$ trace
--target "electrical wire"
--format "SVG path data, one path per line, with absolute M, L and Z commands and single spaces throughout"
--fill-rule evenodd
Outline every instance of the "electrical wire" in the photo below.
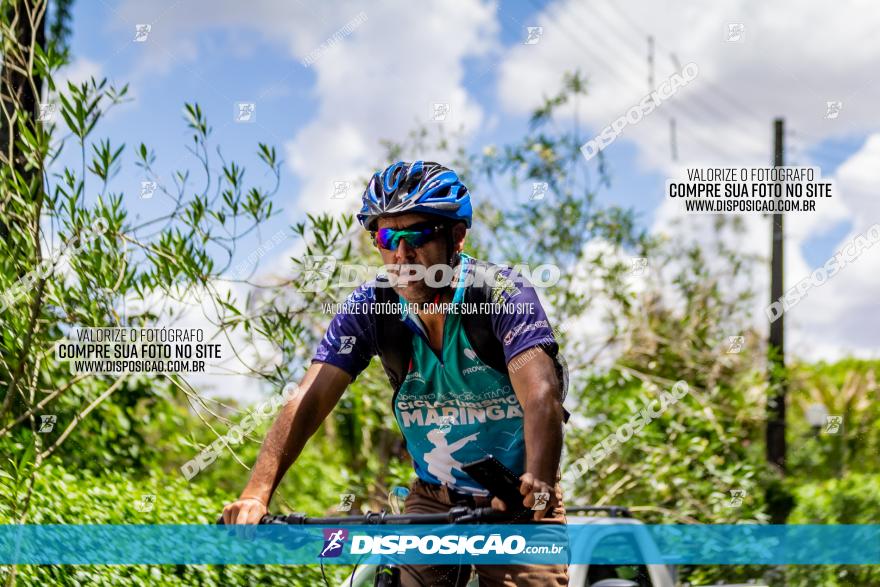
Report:
M 598 64 L 602 66 L 613 78 L 628 82 L 632 86 L 637 88 L 641 84 L 635 83 L 629 78 L 626 78 L 621 75 L 619 70 L 616 70 L 606 62 L 604 58 L 595 53 L 591 48 L 571 33 L 567 26 L 561 20 L 551 17 L 555 24 L 571 42 L 582 48 L 586 53 L 594 58 Z M 683 125 L 677 125 L 677 132 L 688 135 L 706 150 L 711 152 L 723 159 L 732 159 L 736 158 L 728 152 L 720 148 L 715 144 L 706 141 L 687 127 Z M 690 117 L 689 113 L 673 101 L 665 103 L 673 107 L 685 118 Z M 537 0 L 531 0 L 537 7 L 542 8 L 537 2 Z M 679 143 L 679 153 L 682 147 Z

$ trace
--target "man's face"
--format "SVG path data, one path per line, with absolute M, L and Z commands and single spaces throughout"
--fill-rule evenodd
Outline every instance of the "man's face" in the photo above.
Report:
M 387 250 L 377 246 L 382 258 L 383 264 L 387 266 L 402 265 L 414 265 L 428 268 L 434 265 L 447 263 L 448 257 L 446 238 L 441 235 L 417 248 L 410 246 L 404 239 L 400 239 L 397 249 L 393 251 Z M 400 279 L 394 290 L 410 303 L 424 303 L 432 301 L 436 293 L 435 288 L 426 284 L 424 279 Z M 377 229 L 386 228 L 403 229 L 420 223 L 440 221 L 437 217 L 423 214 L 414 213 L 378 219 Z M 461 251 L 466 230 L 463 224 L 458 224 L 453 229 L 453 247 L 456 252 Z M 439 270 L 435 279 L 440 280 Z

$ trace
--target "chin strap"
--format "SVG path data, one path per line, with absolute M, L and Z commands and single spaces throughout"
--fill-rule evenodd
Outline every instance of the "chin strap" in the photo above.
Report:
M 447 259 L 447 265 L 453 269 L 453 277 L 449 284 L 440 289 L 436 297 L 439 298 L 440 294 L 447 290 L 453 290 L 452 285 L 454 278 L 455 269 L 458 265 L 460 261 L 460 255 L 456 252 L 454 252 L 453 245 L 452 226 L 450 226 L 446 229 Z

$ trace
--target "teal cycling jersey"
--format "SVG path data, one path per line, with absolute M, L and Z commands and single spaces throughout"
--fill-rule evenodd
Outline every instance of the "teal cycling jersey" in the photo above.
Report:
M 393 396 L 394 417 L 404 437 L 417 475 L 426 482 L 446 485 L 460 492 L 483 495 L 488 493 L 461 470 L 462 465 L 492 454 L 517 475 L 522 475 L 525 466 L 524 415 L 509 376 L 484 362 L 471 344 L 463 324 L 466 317 L 460 312 L 445 313 L 441 349 L 436 353 L 430 346 L 425 328 L 417 316 L 407 313 L 406 300 L 395 294 L 401 310 L 395 320 L 402 320 L 412 333 L 412 352 L 408 367 Z M 370 305 L 376 302 L 375 283 L 368 283 L 355 290 L 346 301 L 347 310 L 335 316 L 313 359 L 339 366 L 356 378 L 378 351 L 376 317 Z M 503 350 L 505 362 L 528 349 L 537 346 L 555 351 L 553 333 L 533 287 L 521 280 L 515 291 L 505 293 L 504 301 L 525 304 L 533 308 L 529 313 L 493 313 L 491 323 L 494 336 Z M 453 306 L 463 303 L 466 286 L 462 277 L 472 259 L 463 254 L 452 302 Z
M 432 349 L 424 335 L 413 337 L 413 352 L 410 370 L 393 399 L 394 414 L 413 460 L 417 475 L 424 481 L 446 485 L 466 493 L 485 494 L 484 490 L 461 470 L 462 465 L 492 454 L 518 475 L 523 473 L 524 460 L 523 412 L 508 375 L 495 370 L 481 361 L 469 342 L 461 325 L 462 315 L 452 313 L 445 316 L 442 347 L 439 355 Z

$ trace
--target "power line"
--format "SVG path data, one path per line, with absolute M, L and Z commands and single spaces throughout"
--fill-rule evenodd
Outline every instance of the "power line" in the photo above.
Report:
M 723 158 L 731 158 L 728 153 L 720 151 L 715 144 L 705 142 L 702 137 L 695 133 L 692 133 L 688 127 L 682 127 L 684 133 L 690 136 L 704 148 Z M 700 123 L 693 119 L 693 115 L 685 108 L 671 99 L 667 104 L 672 108 L 679 112 L 681 116 L 691 119 L 699 125 Z M 636 89 L 640 84 L 633 77 L 619 75 L 617 71 L 612 71 L 612 75 L 617 79 L 628 83 Z M 580 46 L 586 48 L 584 44 L 579 40 L 572 37 L 566 27 L 561 24 L 558 20 L 553 21 L 561 28 L 564 34 L 575 43 Z M 637 66 L 643 63 L 639 57 L 630 55 L 629 57 Z M 625 47 L 633 53 L 638 54 L 629 44 L 628 40 L 622 39 Z M 716 110 L 715 113 L 717 118 L 724 119 L 728 117 Z M 752 135 L 747 135 L 739 131 L 749 142 L 753 142 Z M 587 49 L 587 52 L 595 56 L 592 50 Z M 608 65 L 599 57 L 603 65 Z M 611 30 L 618 36 L 621 34 Z M 620 57 L 628 57 L 621 53 Z M 739 130 L 735 128 L 732 131 L 736 132 Z
M 632 46 L 630 42 L 620 30 L 610 21 L 604 18 L 601 13 L 596 12 L 596 20 L 601 20 L 604 25 L 604 30 L 610 31 L 620 43 L 636 56 L 638 53 Z M 691 98 L 695 104 L 703 108 L 704 111 L 707 111 L 717 118 L 726 120 L 730 118 L 728 114 L 719 111 L 712 105 L 703 101 L 700 97 L 695 95 Z M 671 60 L 679 65 L 676 69 L 680 71 L 681 67 L 676 55 L 670 51 Z M 654 37 L 650 36 L 653 45 L 660 46 L 654 41 Z M 708 84 L 708 79 L 702 82 Z M 750 140 L 753 135 L 748 135 Z M 761 124 L 765 124 L 762 119 Z M 580 24 L 584 24 L 582 20 Z
M 669 121 L 670 123 L 670 146 L 671 158 L 674 162 L 678 160 L 678 154 L 676 134 L 676 121 L 674 117 L 670 117 Z
M 604 19 L 597 12 L 596 16 L 597 20 L 602 20 L 604 25 L 603 31 L 610 31 L 621 44 L 631 53 L 628 57 L 632 60 L 636 67 L 643 63 L 642 59 L 638 51 L 631 46 L 630 42 L 611 22 Z M 691 97 L 694 105 L 711 114 L 709 120 L 729 120 L 730 116 L 718 110 L 711 105 L 703 101 L 698 94 Z M 748 142 L 754 142 L 754 135 L 741 130 L 739 126 L 734 126 L 729 129 L 728 133 L 739 134 Z M 581 25 L 587 28 L 587 26 L 579 17 L 579 15 L 575 15 Z M 693 116 L 688 110 L 683 110 L 684 117 Z M 650 43 L 653 48 L 654 42 L 653 37 L 649 35 Z M 649 63 L 649 72 L 653 67 L 653 58 Z M 670 54 L 674 62 L 677 62 L 677 58 L 674 54 Z M 625 57 L 621 53 L 618 57 Z M 594 29 L 593 34 L 597 36 Z M 761 124 L 763 127 L 764 123 L 762 120 Z M 652 85 L 651 90 L 655 88 Z
M 548 18 L 550 18 L 562 33 L 574 44 L 580 47 L 610 74 L 613 79 L 617 79 L 628 83 L 635 88 L 641 86 L 630 77 L 626 77 L 622 76 L 620 71 L 612 66 L 600 55 L 594 52 L 591 47 L 581 41 L 577 36 L 573 35 L 567 26 L 560 20 L 556 18 L 551 18 L 548 13 Z M 687 127 L 682 127 L 682 132 L 695 140 L 704 149 L 723 159 L 732 159 L 736 158 L 729 153 L 719 148 L 717 144 L 707 142 L 698 134 L 692 131 Z M 691 116 L 686 110 L 672 100 L 665 103 L 680 110 L 685 117 Z M 540 9 L 544 8 L 536 0 L 532 0 L 533 4 Z
M 761 124 L 765 124 L 764 118 L 754 112 L 748 107 L 744 105 L 734 98 L 721 88 L 709 80 L 704 78 L 703 82 L 708 88 L 726 100 L 732 105 L 737 108 L 743 113 Z M 618 16 L 640 35 L 644 35 L 648 34 L 617 6 L 610 0 L 607 3 Z M 672 50 L 662 46 L 664 50 L 668 50 L 671 55 L 673 54 Z M 659 41 L 656 46 L 661 47 Z

